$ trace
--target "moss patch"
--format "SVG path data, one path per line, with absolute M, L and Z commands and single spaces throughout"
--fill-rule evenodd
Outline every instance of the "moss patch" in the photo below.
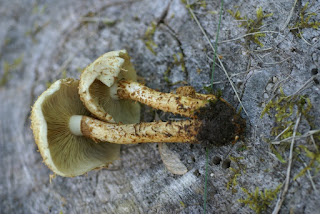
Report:
M 3 74 L 0 79 L 0 87 L 5 86 L 7 82 L 11 79 L 11 77 L 10 73 L 17 69 L 21 64 L 23 60 L 23 55 L 21 55 L 21 56 L 17 58 L 11 63 L 9 63 L 5 61 L 3 67 Z
M 156 55 L 156 53 L 154 49 L 158 47 L 156 43 L 154 42 L 153 37 L 155 33 L 157 26 L 156 22 L 151 22 L 151 26 L 148 27 L 143 37 L 143 39 L 144 43 L 149 50 L 155 55 Z
M 262 113 L 261 118 L 266 114 L 268 114 L 274 118 L 275 124 L 271 131 L 271 136 L 277 136 L 278 139 L 286 141 L 286 139 L 290 139 L 293 134 L 295 122 L 297 117 L 301 114 L 301 119 L 304 119 L 310 127 L 310 129 L 316 130 L 317 129 L 314 124 L 314 119 L 311 113 L 312 107 L 313 107 L 311 102 L 307 95 L 298 95 L 286 96 L 280 87 L 280 93 L 276 99 L 272 100 L 267 104 Z M 300 145 L 294 149 L 294 153 L 302 156 L 306 159 L 308 159 L 308 164 L 293 178 L 296 179 L 299 177 L 304 175 L 308 170 L 314 175 L 318 173 L 320 169 L 320 149 L 318 145 L 319 139 L 320 141 L 320 136 L 318 132 L 314 132 L 311 137 L 315 144 L 310 148 L 306 140 L 302 145 Z M 283 153 L 288 150 L 289 144 L 284 142 L 279 145 L 275 145 L 270 143 L 270 148 L 280 162 L 284 163 L 287 161 L 282 157 Z M 301 132 L 297 132 L 296 135 L 301 136 Z M 267 138 L 266 142 L 271 142 Z
M 289 27 L 291 32 L 293 33 L 300 38 L 301 38 L 300 30 L 303 29 L 309 28 L 318 29 L 320 26 L 320 22 L 318 21 L 309 21 L 315 16 L 317 16 L 317 13 L 307 13 L 309 2 L 305 4 L 305 5 L 301 10 L 299 14 L 299 17 L 297 21 L 294 25 Z
M 243 192 L 244 192 L 247 194 L 247 198 L 237 200 L 240 202 L 248 206 L 254 211 L 259 214 L 260 213 L 266 213 L 267 208 L 271 205 L 272 201 L 277 198 L 277 193 L 280 191 L 281 185 L 280 185 L 273 190 L 264 189 L 264 191 L 259 191 L 259 189 L 257 186 L 256 188 L 253 192 L 249 192 L 247 189 L 243 188 L 241 188 Z
M 237 193 L 238 191 L 236 187 L 237 187 L 238 183 L 237 179 L 241 174 L 246 173 L 246 166 L 239 161 L 245 158 L 241 157 L 230 157 L 230 160 L 236 163 L 236 167 L 235 168 L 231 167 L 229 168 L 232 172 L 230 177 L 226 185 L 227 189 L 231 190 L 232 194 Z
M 175 60 L 171 63 L 169 65 L 163 75 L 163 77 L 164 81 L 168 83 L 170 85 L 175 85 L 183 82 L 180 81 L 172 83 L 169 77 L 171 73 L 171 69 L 175 66 L 180 66 L 182 72 L 186 72 L 184 57 L 182 53 L 180 52 L 176 54 L 173 54 L 173 59 Z
M 249 45 L 250 42 L 253 42 L 257 44 L 262 47 L 265 46 L 260 42 L 259 38 L 261 37 L 265 37 L 267 35 L 264 33 L 259 33 L 260 29 L 263 25 L 263 21 L 264 19 L 273 15 L 273 13 L 269 13 L 267 14 L 263 13 L 263 11 L 261 7 L 259 7 L 256 11 L 256 19 L 249 19 L 246 15 L 242 16 L 238 10 L 234 11 L 230 10 L 226 10 L 237 20 L 242 22 L 241 23 L 238 27 L 242 27 L 246 28 L 246 34 L 251 34 L 245 37 L 246 41 L 246 45 Z
M 305 95 L 300 95 L 286 96 L 284 93 L 282 88 L 280 88 L 280 93 L 276 99 L 269 102 L 266 106 L 262 112 L 261 119 L 265 114 L 269 114 L 270 116 L 275 115 L 275 121 L 276 125 L 271 129 L 271 135 L 276 136 L 282 133 L 279 137 L 280 139 L 284 139 L 292 136 L 293 132 L 295 118 L 301 113 L 303 117 L 307 120 L 310 126 L 313 127 L 312 117 L 310 113 L 312 106 L 310 99 Z

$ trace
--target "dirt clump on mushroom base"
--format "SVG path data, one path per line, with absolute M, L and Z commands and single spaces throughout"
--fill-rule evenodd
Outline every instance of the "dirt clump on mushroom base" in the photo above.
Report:
M 199 130 L 197 137 L 198 141 L 207 146 L 221 146 L 229 144 L 231 142 L 235 142 L 237 138 L 240 138 L 244 131 L 246 126 L 245 120 L 240 117 L 235 111 L 233 107 L 226 103 L 218 99 L 218 100 L 210 102 L 207 106 L 199 109 L 195 114 L 200 121 L 202 122 L 202 126 Z

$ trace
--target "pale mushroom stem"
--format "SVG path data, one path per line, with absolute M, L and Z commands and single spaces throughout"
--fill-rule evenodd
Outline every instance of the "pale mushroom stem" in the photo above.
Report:
M 188 117 L 194 117 L 195 111 L 202 107 L 206 106 L 208 104 L 208 100 L 198 99 L 187 96 L 183 96 L 175 94 L 169 93 L 164 93 L 151 89 L 147 87 L 142 84 L 132 81 L 126 80 L 120 80 L 116 85 L 116 95 L 121 99 L 129 99 L 134 100 L 160 110 L 177 114 Z
M 162 142 L 168 143 L 173 142 L 192 143 L 197 141 L 196 137 L 202 122 L 195 120 L 189 120 L 173 122 L 152 122 L 148 123 L 126 124 L 115 124 L 103 122 L 86 116 L 82 116 L 80 128 L 83 135 L 91 138 L 97 141 L 105 141 L 110 143 L 123 144 L 149 143 Z
M 190 97 L 196 99 L 210 101 L 214 101 L 218 99 L 223 102 L 227 104 L 227 105 L 233 109 L 234 109 L 232 105 L 227 102 L 227 101 L 220 97 L 221 98 L 216 98 L 218 97 L 212 94 L 205 94 L 197 93 L 193 87 L 191 86 L 182 86 L 178 88 L 177 87 L 176 92 L 178 95 Z

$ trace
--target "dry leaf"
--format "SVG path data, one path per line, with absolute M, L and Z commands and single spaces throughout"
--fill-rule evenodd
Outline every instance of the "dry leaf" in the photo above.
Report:
M 162 160 L 164 164 L 168 170 L 169 171 L 174 174 L 181 175 L 185 174 L 187 171 L 187 169 L 185 165 L 180 161 L 179 156 L 176 152 L 170 150 L 166 144 L 164 143 L 158 143 L 159 147 L 159 152 Z M 156 111 L 155 116 L 155 121 L 161 121 L 160 117 L 159 116 Z
M 169 171 L 174 174 L 181 175 L 185 174 L 188 171 L 185 165 L 180 161 L 179 156 L 176 152 L 171 151 L 165 143 L 159 143 L 159 150 L 161 158 L 164 164 Z

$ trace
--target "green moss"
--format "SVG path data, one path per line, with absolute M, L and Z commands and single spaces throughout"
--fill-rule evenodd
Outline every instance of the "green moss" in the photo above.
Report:
M 48 6 L 46 4 L 44 5 L 40 5 L 37 3 L 36 2 L 33 6 L 32 10 L 32 14 L 40 14 L 40 15 L 44 14 Z
M 200 2 L 199 0 L 200 6 L 201 7 L 205 9 L 206 9 L 207 5 L 205 0 L 201 0 Z
M 43 24 L 39 24 L 38 22 L 36 22 L 33 24 L 33 28 L 25 32 L 25 36 L 30 36 L 33 42 L 36 43 L 37 43 L 36 36 L 39 33 L 46 27 L 48 26 L 50 22 L 49 21 Z
M 286 161 L 282 156 L 278 150 L 275 146 L 276 145 L 270 144 L 270 149 L 271 151 L 281 163 L 286 163 Z M 287 149 L 287 146 L 281 148 L 279 148 L 283 151 Z
M 180 66 L 182 71 L 185 72 L 186 72 L 184 57 L 182 53 L 180 52 L 176 54 L 173 54 L 173 62 L 169 64 L 169 65 L 164 73 L 163 77 L 164 81 L 171 85 L 175 85 L 176 84 L 181 83 L 181 81 L 175 82 L 177 83 L 172 83 L 169 78 L 169 77 L 171 73 L 171 69 L 175 66 Z
M 203 88 L 207 93 L 212 94 L 213 94 L 213 89 L 209 86 L 203 86 Z
M 203 86 L 203 88 L 208 94 L 212 94 L 216 96 L 218 100 L 219 99 L 222 97 L 223 93 L 221 89 L 217 89 L 217 91 L 214 91 L 211 86 Z
M 6 37 L 8 38 L 5 38 L 3 46 L 7 46 L 8 45 L 12 42 L 12 38 Z
M 237 151 L 240 152 L 246 151 L 248 149 L 247 146 L 248 145 L 243 144 L 239 144 L 237 148 Z M 236 113 L 239 114 L 241 113 Z
M 103 23 L 107 26 L 111 27 L 115 25 L 117 22 L 117 20 L 113 20 L 106 18 L 103 20 Z
M 183 54 L 180 52 L 178 53 L 173 55 L 174 61 L 174 63 L 172 64 L 179 66 L 181 66 L 181 70 L 184 72 L 186 71 L 185 67 L 185 63 Z
M 227 189 L 231 190 L 232 194 L 233 194 L 237 193 L 238 189 L 237 191 L 236 187 L 238 184 L 237 179 L 241 174 L 241 172 L 239 168 L 237 169 L 235 169 L 231 167 L 229 168 L 232 172 L 232 174 L 229 179 L 226 185 Z
M 144 35 L 143 40 L 147 48 L 155 55 L 156 55 L 156 53 L 154 49 L 158 47 L 156 43 L 154 42 L 153 37 L 155 33 L 157 26 L 158 25 L 154 22 L 151 22 L 151 26 L 148 27 Z
M 189 10 L 189 9 L 194 10 L 198 8 L 206 9 L 207 8 L 207 4 L 205 0 L 197 0 L 189 4 L 188 4 L 187 0 L 181 0 L 182 4 L 184 4 L 187 9 L 188 9 L 190 17 L 191 17 L 192 20 L 193 18 L 193 16 Z M 208 13 L 212 12 L 213 11 L 208 11 Z
M 148 27 L 145 33 L 145 37 L 150 37 L 151 35 L 151 38 L 154 34 L 157 26 L 155 22 L 151 22 L 151 26 Z
M 171 71 L 172 65 L 170 65 L 164 73 L 163 77 L 164 81 L 168 83 L 168 84 L 172 84 L 172 83 L 169 78 Z
M 0 87 L 5 86 L 7 82 L 11 79 L 11 77 L 10 73 L 18 68 L 21 64 L 23 60 L 23 55 L 21 55 L 21 56 L 15 59 L 12 63 L 8 63 L 7 61 L 4 61 L 3 68 L 3 74 L 1 78 L 0 79 Z
M 297 36 L 300 38 L 301 38 L 301 34 L 300 34 L 299 30 L 310 28 L 317 29 L 320 27 L 320 22 L 318 21 L 310 21 L 311 18 L 318 15 L 316 14 L 318 13 L 308 13 L 306 12 L 308 8 L 309 2 L 305 4 L 305 5 L 301 10 L 299 14 L 299 17 L 297 21 L 294 25 L 289 27 L 291 32 L 292 32 Z
M 183 201 L 179 201 L 180 204 L 184 209 L 186 206 Z
M 276 189 L 272 190 L 264 189 L 263 191 L 259 191 L 259 189 L 257 186 L 256 188 L 253 192 L 249 192 L 246 188 L 241 188 L 241 190 L 247 194 L 247 198 L 239 199 L 238 201 L 248 206 L 254 211 L 259 214 L 260 213 L 266 213 L 266 212 L 268 208 L 271 204 L 273 200 L 277 198 L 277 195 L 280 190 L 281 186 L 280 184 Z
M 275 125 L 273 127 L 271 131 L 271 136 L 277 136 L 281 134 L 280 139 L 284 139 L 292 136 L 295 122 L 297 117 L 301 113 L 303 117 L 307 120 L 310 126 L 313 127 L 312 116 L 310 115 L 310 111 L 312 107 L 311 101 L 308 97 L 301 95 L 286 96 L 284 93 L 282 88 L 279 89 L 280 93 L 276 99 L 270 101 L 262 111 L 261 118 L 266 114 L 270 115 L 270 116 L 274 117 L 274 121 Z M 280 162 L 285 163 L 285 159 L 282 157 L 281 153 L 287 150 L 290 144 L 283 144 L 277 147 L 270 143 L 270 148 L 272 153 L 277 157 Z M 301 135 L 298 131 L 295 135 Z M 265 141 L 270 142 L 270 139 Z
M 9 64 L 6 62 L 4 62 L 3 68 L 3 72 L 4 71 L 2 76 L 0 80 L 0 87 L 4 86 L 8 81 L 10 79 L 9 74 L 10 73 Z
M 240 175 L 246 172 L 246 166 L 239 161 L 243 159 L 243 157 L 234 157 L 230 156 L 230 160 L 234 162 L 235 162 L 237 167 L 235 168 L 230 167 L 231 172 L 232 172 L 230 177 L 226 185 L 227 189 L 231 190 L 232 194 L 237 193 L 238 189 L 237 191 L 236 187 L 238 184 L 237 180 Z
M 205 0 L 199 0 L 192 2 L 194 3 L 188 4 L 187 0 L 181 0 L 181 2 L 187 7 L 185 8 L 189 8 L 193 10 L 197 8 L 195 7 L 200 7 L 204 9 L 208 8 L 207 7 L 207 4 Z
M 301 114 L 302 115 L 301 119 L 304 119 L 309 124 L 310 128 L 315 130 L 316 128 L 313 122 L 314 119 L 311 114 L 312 104 L 309 98 L 305 95 L 300 95 L 286 96 L 280 87 L 280 93 L 276 99 L 272 100 L 267 104 L 261 115 L 262 118 L 266 113 L 275 118 L 274 119 L 275 125 L 271 131 L 271 135 L 275 136 L 279 136 L 279 139 L 285 139 L 290 137 L 293 135 L 295 122 L 297 117 Z M 300 154 L 309 159 L 309 163 L 293 178 L 296 179 L 301 176 L 305 175 L 308 170 L 311 170 L 313 174 L 317 174 L 320 169 L 320 154 L 319 150 L 318 145 L 314 145 L 316 148 L 312 151 L 303 145 L 299 145 L 298 149 L 294 150 L 295 154 Z M 270 143 L 270 147 L 271 151 L 278 159 L 281 163 L 287 163 L 283 157 L 282 153 L 289 150 L 289 144 L 283 143 L 277 146 Z M 313 136 L 316 142 L 320 140 L 320 136 L 319 133 L 314 133 Z M 296 135 L 301 135 L 298 131 Z M 266 139 L 267 143 L 271 140 Z
M 301 148 L 305 155 L 305 156 L 309 158 L 309 162 L 307 166 L 302 169 L 294 178 L 294 180 L 295 180 L 300 177 L 305 175 L 305 174 L 308 170 L 312 171 L 311 173 L 315 175 L 320 171 L 320 150 L 319 152 L 320 147 L 319 149 L 317 145 L 315 151 L 313 151 L 309 150 L 306 146 L 302 145 L 300 145 L 300 150 Z
M 312 106 L 310 99 L 305 95 L 300 95 L 286 96 L 284 93 L 282 88 L 280 88 L 280 93 L 276 99 L 269 102 L 266 106 L 262 112 L 261 119 L 265 114 L 269 114 L 270 116 L 274 116 L 274 118 L 276 125 L 272 128 L 271 135 L 276 136 L 282 133 L 279 139 L 284 139 L 292 136 L 295 120 L 301 112 L 303 117 L 307 120 L 310 126 L 313 127 L 312 117 L 310 113 Z M 297 135 L 301 135 L 298 132 Z
M 246 41 L 246 45 L 249 45 L 250 42 L 253 42 L 262 47 L 265 46 L 260 42 L 259 38 L 262 37 L 266 37 L 265 33 L 259 33 L 260 29 L 263 25 L 263 21 L 264 19 L 273 15 L 273 13 L 264 14 L 261 7 L 259 7 L 256 11 L 256 19 L 249 19 L 246 15 L 242 16 L 238 10 L 235 11 L 229 10 L 226 11 L 231 14 L 235 19 L 241 21 L 241 24 L 238 26 L 246 28 L 246 34 L 252 34 L 245 37 Z

